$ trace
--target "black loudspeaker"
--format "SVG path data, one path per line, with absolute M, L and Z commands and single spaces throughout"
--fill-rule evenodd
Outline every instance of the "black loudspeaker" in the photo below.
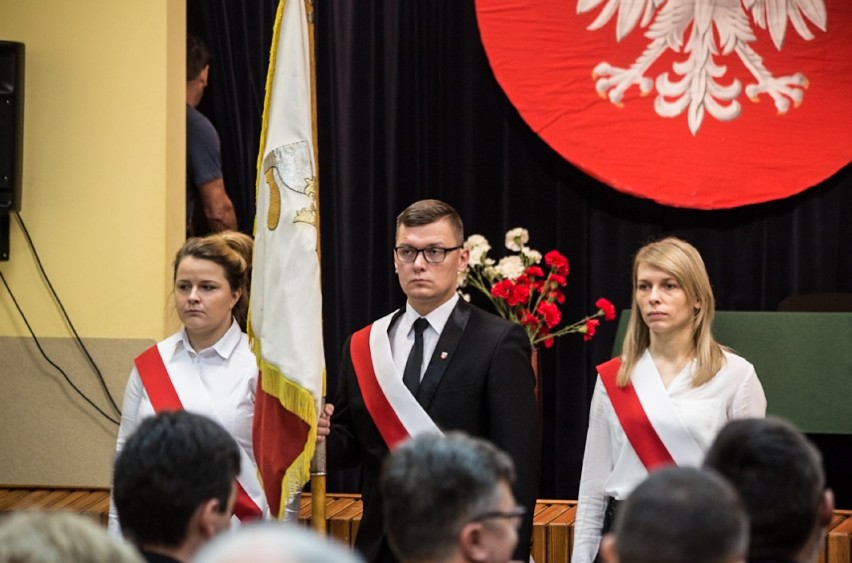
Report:
M 23 133 L 24 79 L 24 44 L 15 42 L 0 41 L 0 214 L 12 211 L 20 211 L 21 203 Z

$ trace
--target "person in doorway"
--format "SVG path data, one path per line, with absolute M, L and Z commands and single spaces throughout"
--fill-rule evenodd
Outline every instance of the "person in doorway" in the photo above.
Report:
M 195 236 L 199 236 L 214 232 L 229 230 L 237 230 L 237 222 L 233 204 L 226 190 L 223 178 L 221 160 L 220 141 L 217 131 L 208 118 L 197 109 L 208 83 L 210 57 L 209 52 L 203 42 L 195 36 L 187 35 L 187 94 L 186 148 L 187 170 L 187 234 Z

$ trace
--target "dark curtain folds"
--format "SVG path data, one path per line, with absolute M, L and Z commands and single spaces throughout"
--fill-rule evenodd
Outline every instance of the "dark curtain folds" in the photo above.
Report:
M 630 305 L 632 254 L 646 241 L 669 233 L 694 242 L 706 260 L 720 310 L 774 310 L 784 297 L 793 293 L 852 291 L 852 265 L 847 248 L 852 238 L 852 167 L 848 166 L 820 185 L 786 200 L 723 211 L 695 211 L 666 207 L 624 195 L 585 175 L 554 152 L 525 125 L 496 83 L 480 42 L 472 0 L 401 2 L 394 0 L 360 0 L 356 2 L 317 1 L 316 39 L 318 87 L 320 199 L 325 337 L 329 395 L 333 398 L 340 349 L 347 335 L 404 303 L 390 260 L 396 214 L 417 198 L 436 197 L 456 206 L 465 221 L 467 234 L 482 233 L 493 245 L 492 255 L 503 256 L 502 239 L 507 229 L 521 225 L 531 231 L 530 245 L 542 252 L 557 248 L 569 257 L 571 269 L 563 317 L 574 321 L 593 309 L 596 298 L 606 296 L 621 310 Z M 544 394 L 542 498 L 576 498 L 595 365 L 609 358 L 616 326 L 606 323 L 591 343 L 570 335 L 539 355 Z M 234 120 L 217 122 L 223 138 L 236 136 L 255 150 L 229 156 L 251 171 L 251 183 L 240 185 L 246 199 L 254 198 L 254 168 L 264 81 L 234 75 L 233 100 L 223 100 Z M 244 66 L 265 69 L 268 46 L 259 45 L 270 32 L 275 2 L 242 2 L 243 22 L 225 16 L 214 38 L 234 44 L 216 48 L 225 53 L 250 46 L 257 59 Z M 329 490 L 355 487 L 351 477 L 329 481 Z M 204 1 L 205 8 L 234 9 L 229 3 Z M 829 452 L 848 468 L 850 452 Z M 226 79 L 217 70 L 210 78 L 214 87 Z M 263 16 L 263 21 L 248 21 L 251 15 Z

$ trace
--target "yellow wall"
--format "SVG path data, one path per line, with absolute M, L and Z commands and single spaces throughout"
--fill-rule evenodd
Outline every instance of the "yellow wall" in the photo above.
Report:
M 134 356 L 155 341 L 174 331 L 178 324 L 171 306 L 171 261 L 184 236 L 185 120 L 185 0 L 0 0 L 0 39 L 26 43 L 22 216 L 49 276 L 74 325 L 103 371 L 106 382 L 119 405 Z M 39 354 L 6 290 L 0 285 L 0 375 L 4 385 L 0 397 L 0 483 L 109 485 L 117 426 L 96 414 Z M 102 408 L 116 417 L 40 276 L 17 221 L 12 218 L 10 260 L 0 263 L 0 268 L 41 343 L 74 382 Z
M 175 326 L 168 299 L 168 263 L 182 241 L 184 217 L 185 41 L 185 2 L 169 0 L 27 0 L 0 0 L 0 38 L 26 44 L 22 215 L 53 284 L 81 336 L 117 338 L 161 338 Z M 12 219 L 10 260 L 0 267 L 38 336 L 66 337 L 70 334 L 38 273 L 16 220 Z M 0 301 L 0 336 L 24 336 L 28 332 L 6 294 Z

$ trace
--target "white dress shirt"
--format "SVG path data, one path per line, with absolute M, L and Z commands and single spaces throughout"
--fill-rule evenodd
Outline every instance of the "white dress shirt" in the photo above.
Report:
M 647 471 L 627 439 L 599 376 L 592 397 L 579 492 L 572 563 L 592 563 L 598 550 L 608 496 L 623 501 L 647 475 Z M 694 360 L 683 369 L 670 384 L 666 391 L 676 413 L 701 449 L 706 452 L 720 429 L 730 419 L 765 416 L 766 406 L 765 394 L 752 365 L 741 356 L 725 351 L 725 364 L 710 381 L 696 388 L 691 386 L 692 376 L 695 366 Z M 644 354 L 651 357 L 647 349 Z
M 389 336 L 394 363 L 398 371 L 402 376 L 415 339 L 413 327 L 414 322 L 422 316 L 407 302 L 405 311 L 389 330 Z M 437 345 L 440 336 L 449 318 L 459 299 L 459 295 L 455 292 L 451 298 L 424 317 L 429 323 L 429 327 L 424 330 L 423 336 L 424 340 L 423 358 L 420 373 L 421 380 L 431 359 Z
M 197 353 L 192 347 L 184 329 L 159 343 L 158 347 L 167 371 L 171 374 L 195 374 L 198 384 L 202 386 L 215 404 L 210 407 L 216 411 L 217 418 L 253 461 L 252 427 L 258 371 L 256 359 L 249 346 L 247 338 L 235 320 L 226 333 L 212 346 Z M 116 443 L 116 458 L 130 436 L 144 419 L 156 414 L 137 370 L 134 365 L 125 391 L 122 408 L 122 415 Z M 121 535 L 116 508 L 110 501 L 109 530 L 115 535 Z M 204 412 L 198 414 L 210 415 Z

